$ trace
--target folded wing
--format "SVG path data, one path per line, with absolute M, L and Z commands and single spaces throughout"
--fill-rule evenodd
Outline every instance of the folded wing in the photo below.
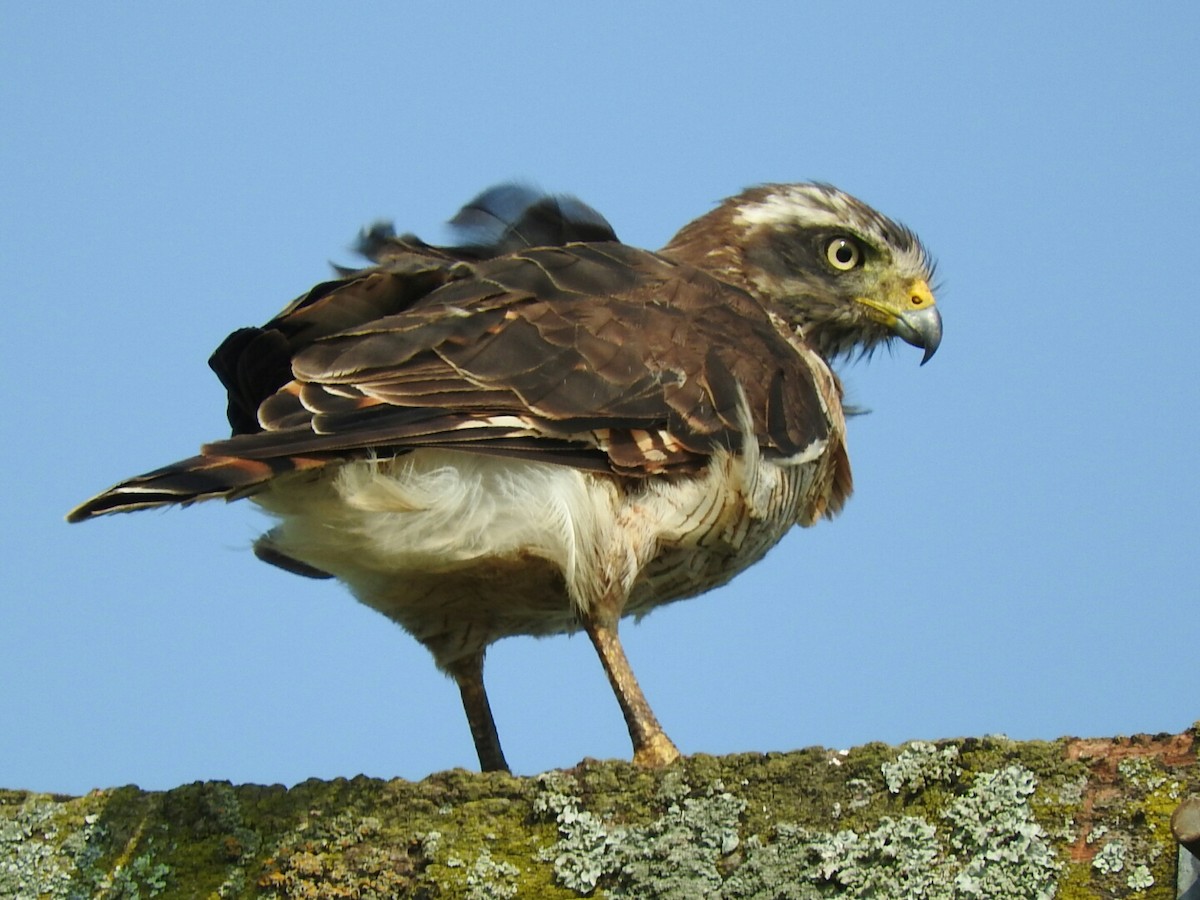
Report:
M 227 389 L 233 437 L 206 445 L 200 455 L 124 482 L 73 510 L 70 519 L 218 496 L 240 498 L 279 476 L 340 461 L 431 447 L 521 457 L 635 478 L 701 471 L 717 448 L 736 449 L 752 438 L 768 457 L 795 457 L 829 436 L 830 422 L 815 356 L 800 352 L 753 297 L 701 270 L 612 241 L 545 246 L 468 260 L 456 250 L 415 248 L 399 239 L 373 247 L 382 264 L 315 287 L 264 327 L 234 332 L 210 361 Z

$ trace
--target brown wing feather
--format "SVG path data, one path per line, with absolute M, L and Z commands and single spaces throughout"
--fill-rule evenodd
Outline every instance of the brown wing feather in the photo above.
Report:
M 210 357 L 209 364 L 228 391 L 228 418 L 234 434 L 253 433 L 263 429 L 258 416 L 260 405 L 292 378 L 292 356 L 316 340 L 409 309 L 436 288 L 457 277 L 451 270 L 459 263 L 436 256 L 410 255 L 389 261 L 383 268 L 351 273 L 346 277 L 322 283 L 298 298 L 264 326 L 240 329 L 229 336 Z
M 700 467 L 715 447 L 736 447 L 741 440 L 741 404 L 746 402 L 763 449 L 778 456 L 789 456 L 827 435 L 829 426 L 808 364 L 776 329 L 764 311 L 743 292 L 690 267 L 682 267 L 647 252 L 614 244 L 538 249 L 477 265 L 474 276 L 446 284 L 407 310 L 313 341 L 293 357 L 295 380 L 263 403 L 259 416 L 270 431 L 210 444 L 205 452 L 267 458 L 276 454 L 332 453 L 372 447 L 455 446 L 502 442 L 506 452 L 562 459 L 546 438 L 607 454 L 612 469 L 637 476 Z
M 214 357 L 214 366 L 229 390 L 234 437 L 204 446 L 202 455 L 122 483 L 71 512 L 72 521 L 110 512 L 218 496 L 241 497 L 281 474 L 378 453 L 436 447 L 533 459 L 635 477 L 699 471 L 716 449 L 741 447 L 745 409 L 761 448 L 769 456 L 790 457 L 829 435 L 831 425 L 820 395 L 828 375 L 809 368 L 822 364 L 798 350 L 750 295 L 700 270 L 617 243 L 541 248 L 450 269 L 435 260 L 418 270 L 416 286 L 399 273 L 374 270 L 315 287 L 262 329 L 235 331 Z
M 471 274 L 474 261 L 502 258 L 525 247 L 558 246 L 577 241 L 614 242 L 618 239 L 610 224 L 595 210 L 570 195 L 547 195 L 526 186 L 505 183 L 483 192 L 460 210 L 450 224 L 461 240 L 460 245 L 442 247 L 431 245 L 410 234 L 397 236 L 389 223 L 379 223 L 360 234 L 357 251 L 377 264 L 375 268 L 360 270 L 338 268 L 343 277 L 318 284 L 295 300 L 262 328 L 245 328 L 231 334 L 211 356 L 209 363 L 228 391 L 228 416 L 234 435 L 262 430 L 259 406 L 291 379 L 291 358 L 311 342 L 415 307 L 439 287 Z

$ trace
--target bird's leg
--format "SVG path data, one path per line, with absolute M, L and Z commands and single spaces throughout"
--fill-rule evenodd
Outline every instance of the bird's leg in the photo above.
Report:
M 457 661 L 446 668 L 458 685 L 467 719 L 474 742 L 482 771 L 510 771 L 504 756 L 483 681 L 483 666 L 484 652 L 481 652 Z
M 680 758 L 680 753 L 661 727 L 650 707 L 637 681 L 618 637 L 616 619 L 607 617 L 597 611 L 589 611 L 583 618 L 584 627 L 598 653 L 609 680 L 613 688 L 628 726 L 634 749 L 633 761 L 637 765 L 652 768 L 665 766 Z

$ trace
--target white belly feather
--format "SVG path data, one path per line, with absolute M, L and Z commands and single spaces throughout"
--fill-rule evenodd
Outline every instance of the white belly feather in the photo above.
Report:
M 275 549 L 344 580 L 361 601 L 394 619 L 429 647 L 442 667 L 512 633 L 542 635 L 575 630 L 579 614 L 614 590 L 630 598 L 624 612 L 640 615 L 663 603 L 699 593 L 725 581 L 760 558 L 799 519 L 819 476 L 822 441 L 798 458 L 781 463 L 760 461 L 754 441 L 746 454 L 718 452 L 703 475 L 644 479 L 623 478 L 546 463 L 442 450 L 419 450 L 395 458 L 360 461 L 327 468 L 316 478 L 300 474 L 278 480 L 253 499 L 281 520 L 270 539 Z

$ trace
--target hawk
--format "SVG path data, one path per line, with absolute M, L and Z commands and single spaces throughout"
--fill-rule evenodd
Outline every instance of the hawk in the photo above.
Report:
M 358 250 L 373 263 L 313 287 L 262 327 L 235 330 L 209 360 L 227 391 L 232 436 L 203 446 L 200 454 L 122 482 L 70 511 L 69 521 L 157 506 L 249 497 L 279 521 L 254 545 L 258 557 L 297 574 L 341 579 L 359 600 L 403 626 L 458 684 L 482 770 L 508 769 L 483 684 L 483 657 L 491 643 L 508 636 L 586 632 L 598 653 L 629 727 L 635 764 L 664 766 L 680 756 L 642 693 L 618 638 L 618 620 L 718 587 L 758 560 L 792 528 L 836 515 L 852 491 L 841 386 L 831 363 L 898 337 L 933 356 L 943 332 L 930 284 L 934 263 L 914 233 L 829 184 L 802 183 L 753 186 L 690 223 L 657 253 L 623 244 L 603 216 L 577 199 L 510 185 L 485 191 L 450 220 L 462 241 L 437 247 L 380 223 L 362 234 Z

